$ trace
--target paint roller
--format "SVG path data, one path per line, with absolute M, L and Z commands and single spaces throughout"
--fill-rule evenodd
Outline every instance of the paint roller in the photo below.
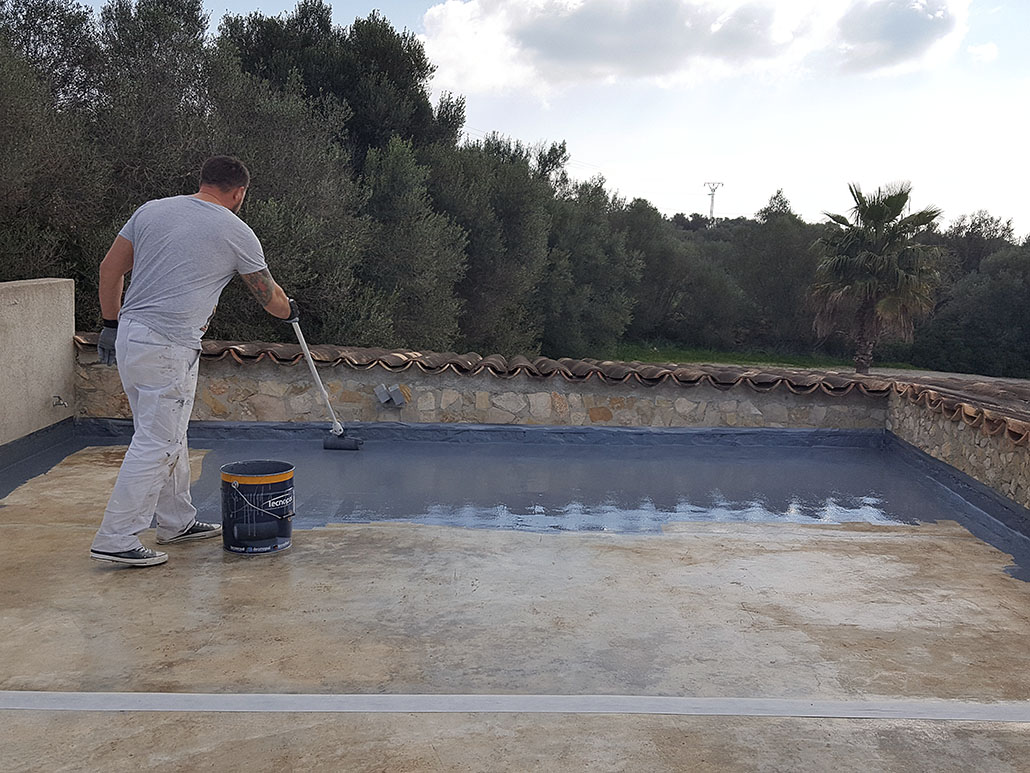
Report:
M 330 401 L 329 396 L 318 374 L 309 349 L 302 332 L 298 321 L 294 320 L 291 323 L 304 354 L 312 376 L 322 396 L 332 420 L 332 427 L 329 433 L 324 439 L 322 448 L 330 450 L 359 450 L 363 440 L 359 438 L 345 436 L 344 428 L 338 420 Z

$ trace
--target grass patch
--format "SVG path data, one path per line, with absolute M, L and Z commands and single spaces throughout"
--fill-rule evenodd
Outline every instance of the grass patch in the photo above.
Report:
M 853 359 L 814 354 L 809 355 L 756 351 L 725 351 L 709 349 L 684 348 L 669 344 L 645 343 L 622 343 L 602 355 L 601 359 L 655 363 L 709 363 L 739 365 L 765 365 L 808 368 L 850 369 L 854 367 Z M 913 368 L 908 363 L 884 363 L 874 362 L 873 368 Z

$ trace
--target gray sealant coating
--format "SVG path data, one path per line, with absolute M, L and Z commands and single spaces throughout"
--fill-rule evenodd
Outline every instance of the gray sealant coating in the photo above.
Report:
M 936 520 L 951 509 L 940 493 L 914 479 L 911 470 L 893 463 L 890 454 L 877 448 L 709 447 L 526 444 L 503 442 L 473 445 L 430 442 L 368 442 L 360 452 L 327 452 L 302 441 L 271 443 L 212 444 L 202 478 L 194 487 L 194 501 L 201 508 L 216 506 L 210 473 L 228 460 L 224 453 L 262 458 L 272 453 L 296 466 L 297 528 L 395 520 L 476 528 L 503 528 L 545 532 L 555 530 L 630 532 L 658 532 L 665 523 L 679 521 L 841 523 L 911 524 Z
M 501 528 L 536 532 L 575 531 L 658 534 L 666 523 L 690 521 L 725 522 L 865 523 L 914 526 L 954 519 L 975 535 L 1014 557 L 1011 575 L 1030 580 L 1030 540 L 931 477 L 931 468 L 887 443 L 873 447 L 860 435 L 857 447 L 790 444 L 775 446 L 775 432 L 758 445 L 574 443 L 367 441 L 360 452 L 325 451 L 314 441 L 196 441 L 194 446 L 210 448 L 201 478 L 194 487 L 194 502 L 202 512 L 217 512 L 218 467 L 236 459 L 278 458 L 296 465 L 296 529 L 314 528 L 333 523 L 408 522 L 471 528 Z
M 958 473 L 876 432 L 772 430 L 678 430 L 390 425 L 365 425 L 348 431 L 368 438 L 361 451 L 332 451 L 321 448 L 322 427 L 274 426 L 191 425 L 190 447 L 209 450 L 200 479 L 193 486 L 193 500 L 204 518 L 220 517 L 220 465 L 237 461 L 271 458 L 295 465 L 296 530 L 332 524 L 399 521 L 473 528 L 499 528 L 538 532 L 571 531 L 658 533 L 666 523 L 691 521 L 724 522 L 866 523 L 910 526 L 951 519 L 1016 559 L 1011 574 L 1030 580 L 1030 541 L 1026 536 L 1026 513 L 1016 513 L 968 481 L 954 486 Z M 1 494 L 84 445 L 126 442 L 124 423 L 110 422 L 44 449 L 27 460 L 0 470 Z

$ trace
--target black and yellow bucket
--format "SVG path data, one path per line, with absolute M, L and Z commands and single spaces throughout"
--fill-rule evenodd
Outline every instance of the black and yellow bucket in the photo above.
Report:
M 294 466 L 286 462 L 266 460 L 232 462 L 221 467 L 222 497 L 223 546 L 226 551 L 239 554 L 265 554 L 284 551 L 292 545 L 292 520 L 294 513 Z

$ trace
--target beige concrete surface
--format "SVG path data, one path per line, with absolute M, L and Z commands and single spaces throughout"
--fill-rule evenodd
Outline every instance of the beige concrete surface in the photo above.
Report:
M 74 283 L 72 279 L 37 279 L 0 283 L 0 339 L 4 344 L 3 365 L 0 371 L 0 446 L 72 416 L 75 408 Z
M 412 773 L 514 771 L 519 773 L 676 772 L 690 773 L 830 771 L 960 773 L 1018 773 L 1025 770 L 1030 747 L 1030 729 L 1015 724 L 713 717 L 527 715 L 353 715 L 127 714 L 0 712 L 0 727 L 5 728 L 7 770 L 51 772 L 68 771 L 249 771 L 339 771 L 349 773 Z
M 117 471 L 121 448 L 83 450 L 0 501 L 4 548 L 0 571 L 0 690 L 313 693 L 417 693 L 613 694 L 870 700 L 880 698 L 1026 701 L 1030 695 L 1026 656 L 1030 630 L 1030 587 L 1004 573 L 1010 558 L 952 523 L 916 526 L 676 523 L 660 535 L 544 534 L 413 525 L 357 525 L 295 532 L 295 547 L 279 556 L 251 558 L 226 555 L 215 541 L 171 546 L 167 565 L 127 570 L 88 560 L 88 548 Z M 175 770 L 286 769 L 385 770 L 1021 770 L 1028 750 L 1027 725 L 913 721 L 561 715 L 207 715 L 0 711 L 0 733 L 15 770 L 121 769 L 152 766 Z M 193 453 L 195 474 L 204 455 Z

